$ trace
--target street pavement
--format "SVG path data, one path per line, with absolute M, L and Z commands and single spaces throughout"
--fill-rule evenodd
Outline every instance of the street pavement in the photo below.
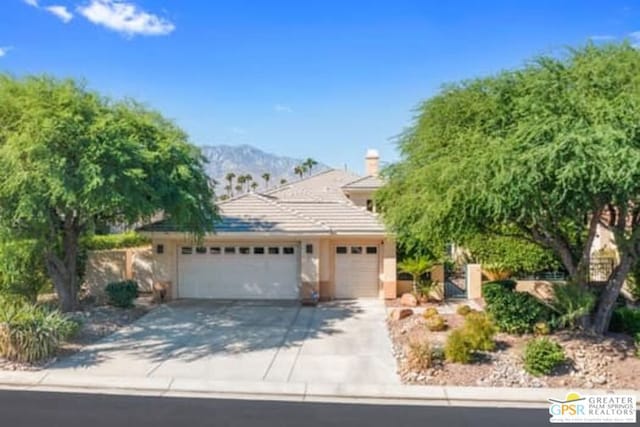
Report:
M 131 396 L 24 391 L 0 391 L 0 425 L 15 427 L 113 427 L 117 426 L 154 427 L 205 427 L 223 426 L 228 427 L 277 427 L 364 426 L 368 427 L 435 426 L 455 427 L 459 426 L 524 427 L 549 425 L 547 409 L 488 408 L 474 407 L 414 406 L 275 401 Z

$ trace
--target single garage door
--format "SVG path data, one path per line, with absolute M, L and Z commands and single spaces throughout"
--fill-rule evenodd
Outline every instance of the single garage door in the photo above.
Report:
M 299 297 L 298 282 L 298 247 L 294 245 L 274 245 L 270 246 L 260 245 L 239 244 L 201 247 L 183 246 L 178 249 L 178 298 L 256 299 L 294 299 Z
M 356 245 L 340 245 L 335 247 L 335 272 L 336 298 L 378 297 L 379 275 L 378 246 Z

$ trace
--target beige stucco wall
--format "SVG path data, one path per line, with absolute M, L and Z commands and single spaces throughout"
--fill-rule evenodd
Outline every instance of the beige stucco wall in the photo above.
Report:
M 110 250 L 90 251 L 88 255 L 83 284 L 91 295 L 100 300 L 104 298 L 104 288 L 108 283 L 131 279 L 135 280 L 139 283 L 140 289 L 142 292 L 151 291 L 154 273 L 152 252 L 150 247 L 142 247 L 138 248 L 134 248 Z

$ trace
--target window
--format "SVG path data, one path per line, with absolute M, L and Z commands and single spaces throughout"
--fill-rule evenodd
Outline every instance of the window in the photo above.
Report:
M 358 246 L 352 246 L 351 249 L 351 254 L 363 254 L 362 247 Z
M 294 248 L 292 247 L 283 247 L 283 249 L 282 251 L 284 255 L 290 255 L 294 254 Z
M 269 247 L 268 250 L 268 254 L 273 255 L 278 255 L 280 252 L 280 248 L 278 247 Z
M 366 202 L 366 209 L 369 211 L 373 212 L 374 210 L 374 204 L 372 199 L 367 199 Z
M 308 254 L 312 254 L 313 252 L 313 244 L 307 244 L 305 248 L 306 253 Z
M 253 249 L 253 253 L 261 255 L 265 253 L 265 251 L 264 247 L 254 247 Z
M 156 253 L 159 254 L 163 254 L 164 252 L 164 245 L 162 244 L 158 244 L 156 247 Z
M 339 254 L 347 254 L 347 247 L 345 246 L 339 246 L 337 247 L 336 248 L 336 253 Z
M 192 254 L 192 247 L 181 247 L 181 254 L 185 255 L 189 255 Z
M 210 254 L 217 255 L 221 254 L 221 248 L 219 247 L 210 247 L 209 250 L 210 250 Z
M 373 246 L 367 246 L 366 249 L 366 254 L 377 254 L 377 247 Z
M 239 247 L 239 253 L 242 254 L 247 255 L 245 254 L 250 254 L 250 248 L 248 247 Z
M 205 247 L 196 247 L 196 253 L 199 254 L 206 254 L 207 252 L 207 248 Z
M 234 247 L 225 247 L 224 249 L 224 253 L 227 254 L 235 254 L 236 252 L 236 248 Z

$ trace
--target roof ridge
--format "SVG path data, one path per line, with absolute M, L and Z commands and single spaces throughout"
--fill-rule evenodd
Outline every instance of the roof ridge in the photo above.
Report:
M 342 172 L 343 170 L 335 168 L 328 168 L 312 175 L 307 176 L 300 179 L 296 181 L 290 182 L 286 182 L 288 183 L 273 188 L 267 191 L 263 192 L 263 194 L 271 194 L 277 191 L 296 185 L 300 183 L 319 176 L 335 171 Z M 359 176 L 358 175 L 349 171 L 345 170 L 343 172 L 349 173 L 355 176 Z
M 317 225 L 329 231 L 334 231 L 326 224 L 316 219 L 303 214 L 296 210 L 289 207 L 282 206 L 277 199 L 271 198 L 267 196 L 260 194 L 255 193 L 251 193 L 256 197 L 264 201 L 264 202 L 272 205 L 283 211 L 288 212 L 302 219 L 308 220 Z
M 347 183 L 340 187 L 343 188 L 348 187 L 358 183 L 364 181 L 371 179 L 377 180 L 383 182 L 383 181 L 379 176 L 373 175 L 367 175 L 354 180 Z

